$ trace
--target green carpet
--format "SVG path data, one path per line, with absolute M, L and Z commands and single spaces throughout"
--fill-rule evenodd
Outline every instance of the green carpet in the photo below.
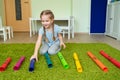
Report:
M 35 44 L 31 43 L 32 44 L 0 44 L 0 66 L 5 61 L 7 57 L 11 57 L 12 59 L 12 61 L 4 72 L 0 72 L 0 80 L 119 80 L 120 78 L 120 69 L 115 66 L 110 62 L 106 59 L 100 54 L 99 53 L 100 50 L 103 50 L 111 56 L 117 60 L 120 61 L 120 51 L 106 44 L 102 43 L 66 43 L 67 48 L 61 51 L 61 52 L 66 60 L 70 67 L 69 69 L 64 69 L 57 55 L 54 55 L 50 56 L 51 59 L 53 63 L 53 67 L 52 68 L 48 68 L 44 56 L 39 55 L 39 60 L 36 64 L 35 62 L 35 69 L 32 73 L 28 71 L 30 61 L 29 60 L 29 59 L 33 53 Z M 108 72 L 103 72 L 91 59 L 87 54 L 87 51 L 91 51 L 104 65 L 108 67 Z M 82 73 L 78 73 L 76 69 L 76 67 L 74 63 L 73 54 L 75 51 L 78 55 L 83 69 L 83 72 Z M 13 67 L 20 58 L 21 56 L 25 56 L 26 57 L 25 60 L 22 65 L 18 71 L 13 71 Z

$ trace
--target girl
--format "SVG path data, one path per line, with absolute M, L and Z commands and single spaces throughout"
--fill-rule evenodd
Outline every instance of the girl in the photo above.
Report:
M 35 46 L 34 53 L 31 57 L 30 59 L 31 61 L 34 57 L 36 60 L 37 61 L 38 61 L 38 57 L 37 59 L 39 47 L 41 46 L 40 50 L 40 54 L 45 54 L 47 52 L 50 54 L 55 54 L 61 50 L 61 47 L 65 48 L 66 46 L 63 41 L 63 39 L 60 33 L 61 31 L 60 27 L 58 25 L 54 24 L 54 15 L 51 10 L 46 10 L 42 11 L 40 15 L 41 21 L 43 27 L 41 27 L 39 31 L 39 35 Z M 41 45 L 42 43 L 42 47 Z

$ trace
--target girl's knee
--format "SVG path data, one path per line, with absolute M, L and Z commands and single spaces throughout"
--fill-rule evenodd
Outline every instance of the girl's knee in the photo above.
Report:
M 49 52 L 47 53 L 52 55 L 57 53 L 53 50 L 49 49 L 48 51 Z
M 60 50 L 61 49 L 55 50 L 53 49 L 49 49 L 48 52 L 48 54 L 52 54 L 50 55 L 57 54 Z
M 42 55 L 43 55 L 48 51 L 44 50 L 40 50 L 39 54 L 40 53 Z

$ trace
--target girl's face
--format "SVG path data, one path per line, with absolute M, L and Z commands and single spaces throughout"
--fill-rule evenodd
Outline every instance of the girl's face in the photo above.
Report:
M 44 29 L 48 29 L 52 27 L 53 19 L 50 19 L 50 15 L 42 15 L 41 17 L 41 21 L 42 25 L 46 28 Z

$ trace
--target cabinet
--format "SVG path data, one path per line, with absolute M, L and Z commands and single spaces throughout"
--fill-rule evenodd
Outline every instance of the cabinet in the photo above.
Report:
M 112 37 L 117 38 L 115 39 L 120 40 L 120 1 L 112 3 L 111 3 L 107 5 L 107 11 L 106 24 L 106 29 L 105 34 Z

